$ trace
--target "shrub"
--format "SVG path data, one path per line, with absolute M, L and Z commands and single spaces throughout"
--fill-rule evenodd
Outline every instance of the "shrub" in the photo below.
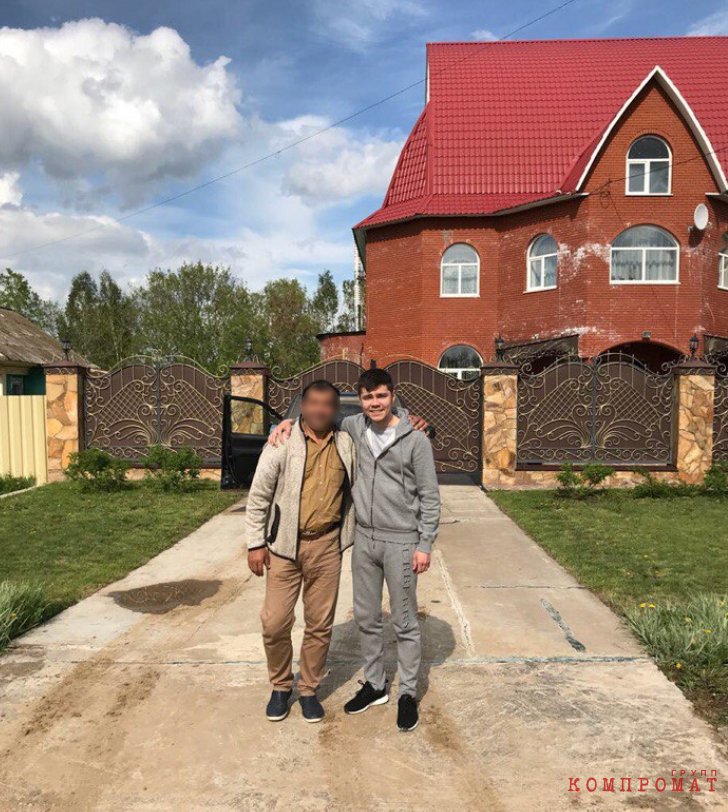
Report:
M 80 484 L 83 489 L 111 491 L 122 489 L 126 484 L 126 476 L 129 466 L 128 462 L 114 458 L 109 453 L 97 448 L 91 448 L 78 452 L 71 453 L 69 464 L 65 470 L 66 477 Z
M 192 447 L 184 446 L 174 449 L 158 444 L 150 447 L 143 463 L 146 469 L 145 484 L 151 487 L 166 491 L 187 491 L 196 488 L 198 483 L 202 464 L 202 460 Z
M 8 475 L 0 475 L 0 494 L 10 493 L 32 487 L 36 484 L 35 477 L 19 477 Z
M 557 494 L 562 497 L 577 498 L 584 498 L 600 492 L 602 483 L 615 472 L 613 467 L 597 463 L 585 464 L 581 470 L 576 470 L 572 463 L 565 463 L 557 475 L 558 483 Z
M 706 472 L 702 488 L 705 493 L 724 496 L 728 494 L 728 463 L 724 462 L 714 462 L 709 470 Z
M 0 651 L 4 649 L 12 639 L 36 625 L 42 620 L 47 604 L 42 587 L 25 582 L 19 582 L 1 581 L 0 586 Z

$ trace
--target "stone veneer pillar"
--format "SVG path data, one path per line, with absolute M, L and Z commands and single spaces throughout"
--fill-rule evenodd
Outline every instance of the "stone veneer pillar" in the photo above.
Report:
M 83 381 L 86 368 L 74 362 L 56 362 L 44 366 L 46 393 L 46 429 L 49 482 L 62 481 L 64 477 L 64 469 L 68 464 L 71 453 L 79 451 L 81 446 Z
M 688 359 L 674 368 L 678 386 L 678 413 L 676 463 L 679 479 L 688 483 L 700 483 L 712 463 L 713 423 L 715 374 L 712 366 L 706 362 L 698 359 Z
M 516 472 L 517 392 L 518 368 L 512 364 L 495 362 L 482 367 L 483 405 L 482 469 L 482 485 L 486 488 L 502 488 L 513 484 Z

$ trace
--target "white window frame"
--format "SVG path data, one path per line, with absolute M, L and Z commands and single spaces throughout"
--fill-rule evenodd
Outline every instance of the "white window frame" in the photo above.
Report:
M 672 151 L 668 142 L 660 136 L 652 134 L 644 134 L 635 139 L 631 144 L 627 152 L 626 167 L 625 192 L 626 196 L 651 196 L 655 197 L 672 195 L 672 179 L 673 157 Z M 635 144 L 643 138 L 654 138 L 661 141 L 667 149 L 668 155 L 667 159 L 668 163 L 668 178 L 667 191 L 663 192 L 649 192 L 649 181 L 651 174 L 651 163 L 665 162 L 666 158 L 641 159 L 629 157 L 631 151 Z M 643 176 L 643 189 L 640 191 L 632 191 L 629 189 L 630 179 L 630 166 L 639 164 L 646 167 Z
M 463 381 L 463 373 L 477 372 L 478 376 L 480 373 L 480 368 L 483 364 L 482 355 L 470 345 L 458 345 L 456 344 L 449 347 L 442 353 L 438 361 L 438 370 L 444 374 L 452 375 L 458 379 Z M 465 346 L 472 350 L 480 360 L 480 366 L 477 368 L 470 367 L 456 368 L 444 368 L 441 366 L 442 360 L 449 350 L 460 346 Z
M 718 284 L 718 288 L 722 290 L 728 290 L 728 248 L 725 248 L 719 252 Z
M 611 247 L 610 252 L 610 259 L 609 276 L 611 285 L 675 285 L 680 284 L 680 244 L 670 232 L 658 226 L 651 224 L 639 224 L 658 229 L 668 235 L 676 244 L 671 247 L 666 246 L 660 247 L 642 247 L 638 246 L 632 247 Z M 676 275 L 674 280 L 651 280 L 645 279 L 646 265 L 646 257 L 647 253 L 652 251 L 674 251 L 676 254 L 676 264 L 675 269 Z M 614 280 L 612 276 L 614 253 L 620 251 L 642 251 L 642 257 L 641 267 L 642 271 L 642 278 L 638 280 Z
M 467 242 L 449 244 L 442 256 L 440 264 L 440 298 L 476 298 L 480 296 L 480 259 L 478 251 Z M 472 293 L 448 293 L 444 292 L 444 271 L 445 267 L 458 269 L 458 291 L 462 291 L 462 268 L 465 266 L 470 266 L 474 263 L 452 262 L 444 262 L 445 252 L 456 245 L 464 245 L 473 250 L 475 254 L 476 260 L 475 264 L 476 270 L 476 290 Z
M 548 236 L 555 240 L 551 234 L 543 233 L 536 236 L 531 242 L 527 251 L 526 278 L 526 292 L 535 292 L 553 290 L 558 287 L 558 242 L 556 252 L 533 257 L 532 252 L 534 246 L 538 239 L 544 236 Z M 556 259 L 556 283 L 553 285 L 546 285 L 542 283 L 545 278 L 544 268 L 545 259 L 554 256 Z M 537 286 L 531 285 L 531 262 L 538 259 L 540 266 L 540 277 L 542 281 L 541 285 Z

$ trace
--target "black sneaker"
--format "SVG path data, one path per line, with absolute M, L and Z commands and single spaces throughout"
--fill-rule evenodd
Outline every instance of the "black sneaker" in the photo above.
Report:
M 404 694 L 399 698 L 398 705 L 397 727 L 403 732 L 410 731 L 416 728 L 419 722 L 417 702 L 413 696 L 409 694 Z
M 324 709 L 316 695 L 310 695 L 308 696 L 301 696 L 299 699 L 303 716 L 306 721 L 310 723 L 316 723 L 321 721 L 324 717 Z
M 344 711 L 348 714 L 355 714 L 360 713 L 366 710 L 371 706 L 384 704 L 388 702 L 389 698 L 388 693 L 388 684 L 386 681 L 384 688 L 378 691 L 374 689 L 368 681 L 364 682 L 359 681 L 361 688 L 351 700 L 345 704 Z
M 266 708 L 266 716 L 269 721 L 279 721 L 283 720 L 288 716 L 289 710 L 289 701 L 292 694 L 292 690 L 285 691 L 277 690 L 273 690 L 270 699 Z

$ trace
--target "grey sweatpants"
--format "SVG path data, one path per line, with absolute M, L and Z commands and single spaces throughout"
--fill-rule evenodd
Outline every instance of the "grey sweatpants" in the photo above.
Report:
M 399 696 L 406 693 L 415 696 L 421 657 L 421 635 L 418 617 L 416 592 L 417 576 L 412 570 L 412 558 L 417 545 L 413 543 L 375 541 L 357 536 L 354 545 L 352 557 L 353 600 L 354 618 L 359 630 L 365 677 L 376 691 L 385 687 L 385 672 L 383 658 L 383 630 L 382 607 L 383 582 L 386 580 L 390 601 L 391 616 L 397 640 L 399 683 Z

